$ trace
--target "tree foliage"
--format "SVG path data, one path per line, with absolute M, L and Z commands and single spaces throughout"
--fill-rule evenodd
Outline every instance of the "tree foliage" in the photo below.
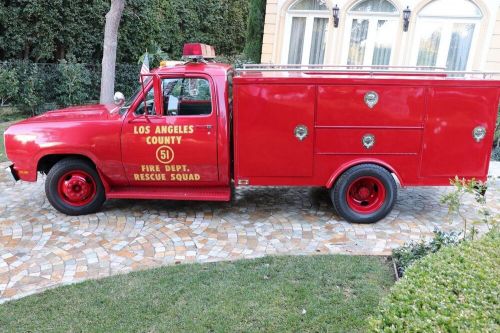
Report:
M 250 0 L 249 9 L 247 32 L 247 36 L 246 43 L 244 51 L 245 55 L 251 59 L 256 63 L 260 63 L 261 57 L 263 35 L 264 29 L 264 25 L 266 6 L 266 0 Z
M 44 82 L 41 78 L 41 74 L 38 66 L 33 66 L 28 62 L 20 62 L 17 67 L 17 71 L 19 79 L 22 83 L 19 88 L 19 93 L 16 99 L 16 105 L 24 112 L 31 115 L 35 115 L 39 106 L 42 102 L 44 94 Z
M 62 60 L 57 68 L 58 74 L 56 88 L 56 103 L 63 106 L 82 104 L 86 102 L 90 99 L 91 76 L 89 70 L 82 64 L 75 63 L 74 58 L 73 57 L 69 57 L 68 61 Z
M 17 73 L 15 69 L 11 69 L 0 67 L 0 106 L 6 105 L 12 98 L 16 96 L 19 90 L 19 82 L 17 77 Z
M 215 45 L 218 54 L 234 55 L 242 52 L 245 45 L 248 8 L 248 0 L 185 0 L 181 1 L 167 0 L 127 0 L 120 27 L 117 59 L 117 63 L 135 63 L 141 54 L 148 50 L 154 50 L 158 46 L 174 59 L 181 56 L 183 44 L 187 42 L 200 42 Z M 37 62 L 57 63 L 69 54 L 73 55 L 77 62 L 90 63 L 99 63 L 102 58 L 102 43 L 104 36 L 105 15 L 109 9 L 109 0 L 8 0 L 0 3 L 0 60 L 22 59 Z

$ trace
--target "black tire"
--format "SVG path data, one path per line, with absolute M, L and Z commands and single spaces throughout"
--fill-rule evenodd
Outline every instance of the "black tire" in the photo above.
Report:
M 359 223 L 373 223 L 382 219 L 390 213 L 393 208 L 397 198 L 397 185 L 392 175 L 385 168 L 372 164 L 362 164 L 353 167 L 344 172 L 338 179 L 333 187 L 330 191 L 331 198 L 334 208 L 341 217 L 350 222 Z M 365 200 L 359 198 L 360 188 L 369 194 Z M 368 184 L 363 188 L 357 184 Z M 383 186 L 383 188 L 378 187 Z
M 53 207 L 62 213 L 73 216 L 90 214 L 98 211 L 106 199 L 103 185 L 99 176 L 96 170 L 92 164 L 84 160 L 75 158 L 68 158 L 60 161 L 51 168 L 48 174 L 45 184 L 45 190 L 47 198 Z M 80 192 L 72 192 L 77 196 L 82 196 L 76 200 L 75 197 L 65 197 L 64 191 L 59 189 L 61 182 L 64 184 L 70 184 L 69 181 L 75 182 L 74 189 L 80 189 Z M 62 187 L 66 189 L 71 187 L 70 185 Z M 86 189 L 83 192 L 82 187 Z

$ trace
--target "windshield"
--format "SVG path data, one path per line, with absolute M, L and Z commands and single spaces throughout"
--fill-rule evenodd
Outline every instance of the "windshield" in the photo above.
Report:
M 122 115 L 125 113 L 126 113 L 143 89 L 142 85 L 140 85 L 136 90 L 134 93 L 126 102 L 120 109 L 119 114 Z M 144 90 L 146 90 L 147 83 L 149 82 L 150 77 L 147 77 L 144 81 Z
M 122 115 L 128 111 L 128 110 L 141 92 L 142 91 L 142 87 L 139 87 L 135 92 L 126 102 L 120 109 L 120 115 Z

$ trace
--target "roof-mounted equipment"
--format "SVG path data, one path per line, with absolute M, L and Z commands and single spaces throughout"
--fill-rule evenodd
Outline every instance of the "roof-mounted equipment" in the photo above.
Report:
M 183 57 L 196 61 L 201 61 L 214 59 L 216 56 L 214 47 L 209 45 L 198 43 L 189 43 L 184 45 L 183 52 Z

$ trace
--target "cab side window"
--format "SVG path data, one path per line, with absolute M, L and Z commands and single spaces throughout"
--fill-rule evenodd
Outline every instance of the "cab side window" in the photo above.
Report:
M 145 102 L 144 100 L 141 101 L 134 112 L 134 114 L 138 116 L 141 115 L 147 114 L 148 115 L 154 115 L 155 113 L 154 100 L 154 90 L 152 87 L 146 94 Z
M 209 115 L 212 111 L 212 105 L 210 87 L 208 80 L 201 78 L 168 78 L 162 80 L 162 86 L 164 109 L 165 115 L 170 116 L 192 116 Z

